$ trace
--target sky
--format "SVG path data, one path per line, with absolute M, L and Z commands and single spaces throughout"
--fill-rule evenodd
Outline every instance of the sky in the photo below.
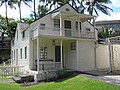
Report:
M 96 20 L 98 21 L 102 21 L 105 20 L 103 21 L 108 20 L 120 20 L 120 0 L 111 0 L 112 2 L 112 4 L 107 5 L 114 10 L 112 11 L 114 12 L 110 11 L 111 16 L 106 15 L 100 12 L 99 15 Z M 21 10 L 22 14 L 22 17 L 29 17 L 30 13 L 33 11 L 33 3 L 30 3 L 30 4 L 32 7 L 29 7 L 25 5 L 22 3 L 22 12 Z M 16 5 L 16 9 L 12 9 L 8 8 L 8 17 L 16 19 L 19 19 L 19 11 Z M 5 9 L 4 5 L 0 7 L 0 14 L 3 16 L 5 16 Z M 36 0 L 36 4 L 38 4 L 38 1 L 40 0 Z

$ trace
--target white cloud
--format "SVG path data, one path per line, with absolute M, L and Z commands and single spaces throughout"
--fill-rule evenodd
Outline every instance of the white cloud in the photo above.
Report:
M 120 5 L 120 0 L 111 0 L 113 6 L 116 7 L 120 7 L 120 6 L 119 3 Z
M 98 16 L 96 21 L 111 20 L 120 20 L 120 13 L 116 12 L 118 13 L 112 12 L 111 11 L 111 16 L 105 15 L 101 13 L 99 17 Z
M 22 3 L 21 8 L 22 17 L 28 17 L 32 12 L 30 11 L 33 11 L 33 2 L 31 3 L 29 3 L 32 7 L 29 7 Z M 19 10 L 17 5 L 15 5 L 16 9 L 12 8 L 14 9 L 10 9 L 8 6 L 8 17 L 12 18 L 19 19 Z M 3 6 L 0 7 L 0 14 L 3 16 L 5 16 L 5 7 L 3 3 Z M 36 6 L 37 8 L 37 5 Z

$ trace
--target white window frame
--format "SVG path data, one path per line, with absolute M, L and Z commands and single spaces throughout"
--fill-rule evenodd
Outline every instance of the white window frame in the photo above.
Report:
M 40 29 L 45 30 L 45 24 L 43 23 L 40 24 Z
M 60 28 L 60 19 L 54 19 L 54 28 L 58 28 L 56 29 Z
M 40 58 L 43 59 L 47 59 L 47 55 L 48 51 L 47 53 L 47 47 L 41 47 L 40 50 Z

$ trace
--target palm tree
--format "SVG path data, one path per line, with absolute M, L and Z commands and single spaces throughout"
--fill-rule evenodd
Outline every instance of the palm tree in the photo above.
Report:
M 16 4 L 16 0 L 1 0 L 0 3 L 0 7 L 4 4 L 5 4 L 5 8 L 6 20 L 8 32 L 10 33 L 9 27 L 8 16 L 7 17 L 8 13 L 7 15 L 8 9 L 8 5 L 11 9 L 16 7 L 14 7 L 14 4 Z M 12 40 L 12 37 L 11 38 Z
M 48 7 L 46 6 L 50 5 L 49 9 L 51 10 L 52 6 L 54 6 L 54 10 L 57 6 L 58 7 L 65 4 L 65 3 L 69 1 L 67 0 L 40 0 L 40 2 L 45 3 L 45 7 Z
M 33 1 L 31 0 L 18 0 L 17 4 L 18 3 L 19 12 L 20 18 L 20 22 L 21 20 L 21 2 L 22 2 L 26 5 L 30 7 L 32 7 L 27 3 Z
M 36 1 L 35 0 L 33 1 L 34 5 L 34 15 L 35 21 L 37 17 L 36 14 Z
M 93 14 L 94 11 L 96 15 L 99 16 L 98 11 L 96 10 L 98 10 L 107 15 L 111 15 L 110 14 L 108 10 L 112 10 L 111 11 L 113 10 L 105 5 L 106 4 L 108 4 L 113 3 L 109 0 L 88 0 L 86 3 L 86 4 L 88 7 L 87 6 L 87 11 L 88 11 L 90 15 L 94 15 Z
M 38 18 L 43 16 L 49 11 L 47 7 L 44 6 L 39 4 L 38 7 L 38 13 L 37 14 Z

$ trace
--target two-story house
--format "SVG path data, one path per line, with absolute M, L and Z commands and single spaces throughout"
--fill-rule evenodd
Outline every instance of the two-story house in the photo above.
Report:
M 96 50 L 95 52 L 96 47 L 95 45 L 97 38 L 97 31 L 95 30 L 94 23 L 93 25 L 89 22 L 87 21 L 92 20 L 94 21 L 95 18 L 96 17 L 78 13 L 75 9 L 68 4 L 66 4 L 61 7 L 50 12 L 43 17 L 39 19 L 31 24 L 30 25 L 22 23 L 18 23 L 16 32 L 14 40 L 13 40 L 11 49 L 12 65 L 26 66 L 24 67 L 28 71 L 34 71 L 38 72 L 42 70 L 56 70 L 64 68 L 68 70 L 76 70 L 81 71 L 94 70 L 96 67 Z

